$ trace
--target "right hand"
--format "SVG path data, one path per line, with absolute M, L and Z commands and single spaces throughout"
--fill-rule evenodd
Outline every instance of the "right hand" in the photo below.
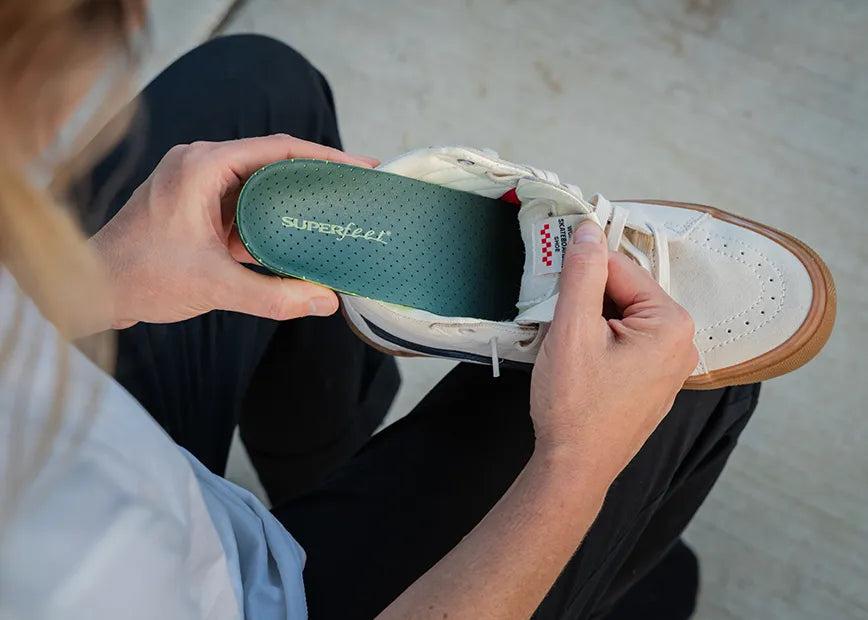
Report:
M 588 220 L 577 227 L 565 257 L 555 315 L 534 368 L 531 387 L 531 412 L 536 434 L 536 454 L 567 455 L 609 484 L 622 471 L 668 412 L 680 387 L 696 366 L 698 355 L 693 343 L 694 327 L 688 312 L 669 297 L 647 272 L 619 253 L 608 254 L 600 226 Z M 606 293 L 623 318 L 606 320 L 602 315 Z
M 697 355 L 692 343 L 693 327 L 689 316 L 642 269 L 621 256 L 608 257 L 601 230 L 595 222 L 587 222 L 575 229 L 574 241 L 590 233 L 590 243 L 571 243 L 567 250 L 556 312 L 533 371 L 531 386 L 531 411 L 536 433 L 536 447 L 533 456 L 512 485 L 476 527 L 384 611 L 380 618 L 443 618 L 447 617 L 527 618 L 532 615 L 596 519 L 610 485 L 668 411 L 680 386 L 696 365 Z M 623 318 L 608 321 L 602 316 L 605 292 L 620 310 Z

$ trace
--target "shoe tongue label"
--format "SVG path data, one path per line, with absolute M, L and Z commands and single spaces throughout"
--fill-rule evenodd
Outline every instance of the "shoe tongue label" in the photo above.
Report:
M 573 233 L 574 227 L 583 219 L 581 215 L 573 215 L 557 216 L 540 221 L 536 229 L 533 241 L 534 263 L 533 271 L 534 275 L 541 275 L 561 272 L 566 248 Z

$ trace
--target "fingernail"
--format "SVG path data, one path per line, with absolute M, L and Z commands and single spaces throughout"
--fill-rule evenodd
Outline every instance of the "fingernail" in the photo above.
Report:
M 591 243 L 599 244 L 602 239 L 602 230 L 596 222 L 589 220 L 584 220 L 576 229 L 571 240 L 574 244 Z
M 309 315 L 316 316 L 328 316 L 334 313 L 336 309 L 336 306 L 333 298 L 325 297 L 318 297 L 310 300 L 309 305 Z

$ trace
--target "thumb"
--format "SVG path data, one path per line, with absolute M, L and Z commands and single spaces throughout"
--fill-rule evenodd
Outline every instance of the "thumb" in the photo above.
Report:
M 338 308 L 337 296 L 330 290 L 319 285 L 301 280 L 257 273 L 231 260 L 220 276 L 223 282 L 217 303 L 219 309 L 238 312 L 275 320 L 286 320 L 310 315 L 317 316 L 327 316 L 333 314 Z
M 591 220 L 584 220 L 575 230 L 566 250 L 561 276 L 559 296 L 555 312 L 554 322 L 568 324 L 578 320 L 582 322 L 601 318 L 607 277 L 607 266 L 608 254 L 602 230 L 598 224 Z

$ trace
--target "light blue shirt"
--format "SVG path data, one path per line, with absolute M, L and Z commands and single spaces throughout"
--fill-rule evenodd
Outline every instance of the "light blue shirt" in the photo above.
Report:
M 307 618 L 302 575 L 305 558 L 304 551 L 285 529 L 252 493 L 212 473 L 188 452 L 180 448 L 188 459 L 198 482 L 212 521 L 221 541 L 237 596 L 243 603 L 243 617 L 268 619 L 275 618 Z
M 306 618 L 302 575 L 305 553 L 284 528 L 252 494 L 210 472 L 193 457 L 178 447 L 124 389 L 71 347 L 58 427 L 50 432 L 53 399 L 60 381 L 60 350 L 57 332 L 20 293 L 8 272 L 0 271 L 0 342 L 4 347 L 13 333 L 19 338 L 0 372 L 0 618 L 175 619 Z M 44 462 L 34 462 L 44 436 L 52 438 Z M 24 309 L 15 324 L 16 307 Z

